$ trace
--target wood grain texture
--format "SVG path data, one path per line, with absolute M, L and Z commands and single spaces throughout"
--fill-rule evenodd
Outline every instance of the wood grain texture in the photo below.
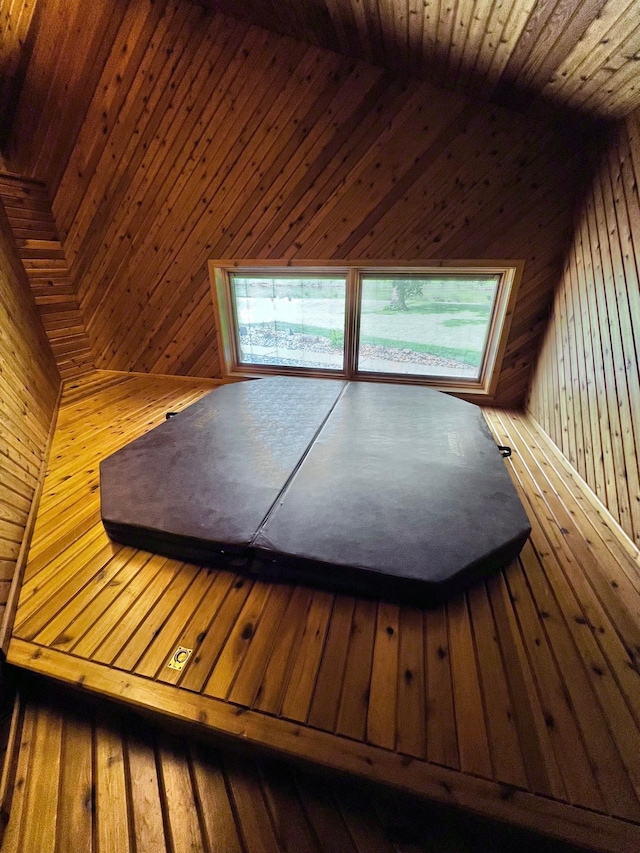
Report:
M 640 836 L 640 777 L 635 759 L 640 743 L 640 695 L 637 689 L 636 650 L 640 650 L 640 558 L 624 545 L 584 496 L 568 465 L 533 419 L 496 409 L 486 413 L 497 440 L 515 449 L 509 466 L 532 522 L 533 536 L 516 563 L 431 612 L 286 584 L 273 585 L 243 574 L 227 563 L 207 570 L 110 543 L 98 518 L 98 460 L 208 391 L 212 383 L 174 378 L 145 378 L 97 372 L 66 386 L 8 657 L 11 663 L 148 710 L 161 709 L 169 717 L 324 766 L 349 772 L 604 849 L 632 849 Z M 180 787 L 188 785 L 170 748 L 162 756 L 163 773 Z M 177 674 L 166 666 L 178 644 L 194 650 L 184 670 Z M 106 774 L 104 785 L 123 785 L 121 777 Z M 195 823 L 179 830 L 194 839 Z
M 3 3 L 0 9 L 0 99 L 2 118 L 0 125 L 0 150 L 7 144 L 14 116 L 34 44 L 39 16 L 35 14 L 38 7 L 37 0 L 13 0 Z
M 0 205 L 0 525 L 0 611 L 3 615 L 23 540 L 33 497 L 39 480 L 50 427 L 54 414 L 60 379 L 51 351 L 31 297 L 23 268 L 18 257 L 4 211 Z
M 548 105 L 598 118 L 621 118 L 640 104 L 640 91 L 635 63 L 640 44 L 636 0 L 551 0 L 519 0 L 509 3 L 486 0 L 461 0 L 453 5 L 442 0 L 357 0 L 323 0 L 301 3 L 290 0 L 253 0 L 240 4 L 227 0 L 200 0 L 202 6 L 311 45 L 408 76 L 426 80 L 486 101 L 543 112 Z M 81 71 L 86 72 L 89 92 L 93 89 L 120 22 L 129 18 L 124 3 L 93 3 L 89 15 L 87 0 L 16 0 L 5 5 L 0 22 L 0 89 L 9 131 L 28 68 L 30 77 L 26 84 L 37 86 L 50 120 L 56 104 L 46 86 L 47 75 L 55 78 L 55 89 L 62 112 L 54 121 L 64 121 L 61 116 L 73 103 L 81 107 L 71 120 L 74 133 L 86 107 Z M 29 111 L 23 100 L 18 112 L 12 146 L 14 153 L 30 140 L 24 123 Z M 59 174 L 54 148 L 38 152 L 44 164 Z M 66 28 L 57 42 L 64 7 Z M 84 67 L 87 57 L 96 57 L 92 66 Z M 139 10 L 143 2 L 134 0 Z
M 547 102 L 609 118 L 622 116 L 640 104 L 640 88 L 634 62 L 640 43 L 636 4 L 631 0 L 578 0 L 569 4 L 566 0 L 517 0 L 511 4 L 486 0 L 460 0 L 456 4 L 438 0 L 394 0 L 325 0 L 301 5 L 293 0 L 251 0 L 239 6 L 231 0 L 205 0 L 209 7 L 325 48 L 336 50 L 350 56 L 484 98 L 522 105 L 524 95 L 527 101 Z
M 525 270 L 495 400 L 502 404 L 520 404 L 526 387 L 544 315 L 569 237 L 572 205 L 582 159 L 581 136 L 572 128 L 558 128 L 416 81 L 405 82 L 381 69 L 185 3 L 135 1 L 117 23 L 101 9 L 83 26 L 86 43 L 104 33 L 99 53 L 74 54 L 74 69 L 59 68 L 48 78 L 46 45 L 36 44 L 16 129 L 12 169 L 46 182 L 95 364 L 99 368 L 206 376 L 219 375 L 215 323 L 206 263 L 209 258 L 376 258 L 381 259 L 524 258 Z M 72 39 L 73 29 L 47 6 L 47 38 Z M 46 88 L 45 108 L 33 93 L 38 85 Z M 73 113 L 68 123 L 59 120 L 73 97 Z
M 240 756 L 175 735 L 111 706 L 107 715 L 58 689 L 54 691 L 40 684 L 23 683 L 16 705 L 16 780 L 3 847 L 5 853 L 41 853 L 72 850 L 87 853 L 134 850 L 138 853 L 175 853 L 181 851 L 215 853 L 406 853 L 439 853 L 467 849 L 481 841 L 497 853 L 508 853 L 516 843 L 543 853 L 573 853 L 576 848 L 438 806 L 345 781 L 331 780 L 273 759 Z
M 637 111 L 612 133 L 583 203 L 576 214 L 575 233 L 537 365 L 527 403 L 529 410 L 638 548 L 640 544 L 640 300 L 639 271 L 640 249 L 640 205 L 637 193 L 640 176 L 640 115 Z
M 45 186 L 41 183 L 6 174 L 0 173 L 0 198 L 13 234 L 14 241 L 32 291 L 38 311 L 62 379 L 72 378 L 93 369 L 93 359 L 75 291 L 70 281 L 67 263 L 54 220 Z

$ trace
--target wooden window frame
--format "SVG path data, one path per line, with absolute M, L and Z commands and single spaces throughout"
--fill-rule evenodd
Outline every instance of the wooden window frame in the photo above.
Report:
M 493 397 L 497 387 L 524 265 L 524 260 L 465 260 L 411 261 L 407 262 L 371 260 L 308 260 L 223 259 L 208 261 L 222 377 L 229 380 L 261 377 L 273 374 L 351 379 L 424 385 L 464 397 Z M 410 272 L 429 275 L 444 271 L 448 273 L 498 275 L 500 279 L 488 332 L 484 355 L 478 379 L 440 377 L 357 371 L 357 344 L 359 335 L 361 288 L 361 275 Z M 345 337 L 345 370 L 261 365 L 245 365 L 240 363 L 236 333 L 235 309 L 231 291 L 230 274 L 262 274 L 292 274 L 298 273 L 338 274 L 346 276 Z

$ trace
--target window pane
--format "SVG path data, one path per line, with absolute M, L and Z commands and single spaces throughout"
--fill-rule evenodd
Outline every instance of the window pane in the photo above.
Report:
M 233 275 L 231 281 L 237 324 L 240 364 L 275 365 L 342 370 L 344 361 L 344 338 L 346 277 L 323 277 L 319 275 L 295 276 L 263 276 Z
M 362 371 L 478 379 L 500 276 L 494 275 L 461 276 L 407 275 L 384 276 L 364 275 L 362 281 L 362 299 L 358 367 Z

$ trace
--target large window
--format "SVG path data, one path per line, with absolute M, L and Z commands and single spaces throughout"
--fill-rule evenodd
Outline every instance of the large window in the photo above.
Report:
M 211 262 L 223 372 L 228 375 L 259 375 L 273 372 L 419 382 L 474 393 L 492 393 L 502 355 L 521 264 L 459 263 L 435 267 L 374 263 L 307 263 L 297 266 L 258 261 L 236 262 Z

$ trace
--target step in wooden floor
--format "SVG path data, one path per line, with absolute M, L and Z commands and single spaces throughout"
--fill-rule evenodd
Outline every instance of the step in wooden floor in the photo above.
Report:
M 65 387 L 8 657 L 9 662 L 91 692 L 283 755 L 349 773 L 606 851 L 640 850 L 640 555 L 621 535 L 532 421 L 516 413 L 485 412 L 499 442 L 515 448 L 509 466 L 533 525 L 532 536 L 515 565 L 432 611 L 369 601 L 307 588 L 252 580 L 228 568 L 214 572 L 112 544 L 104 533 L 99 516 L 98 463 L 105 456 L 208 391 L 211 383 L 95 373 Z M 166 667 L 178 644 L 194 651 L 182 673 Z
M 5 804 L 10 814 L 1 853 L 468 853 L 479 849 L 507 853 L 579 853 L 579 848 L 566 846 L 508 825 L 460 814 L 458 810 L 421 801 L 374 787 L 314 774 L 275 759 L 257 759 L 221 750 L 169 732 L 106 706 L 97 708 L 59 690 L 23 680 L 12 720 L 18 756 L 12 771 L 13 799 Z

